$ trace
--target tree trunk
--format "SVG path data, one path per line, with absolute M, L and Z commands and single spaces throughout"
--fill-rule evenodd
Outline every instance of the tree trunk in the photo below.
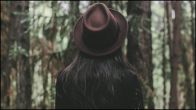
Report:
M 183 108 L 185 109 L 189 109 L 191 108 L 193 109 L 195 104 L 194 102 L 194 98 L 196 97 L 193 97 L 194 95 L 192 87 L 193 87 L 191 83 L 191 75 L 189 70 L 190 66 L 190 62 L 189 62 L 187 57 L 188 57 L 186 53 L 187 53 L 187 47 L 186 49 L 185 45 L 182 44 L 182 60 L 183 70 L 185 74 L 185 88 L 184 86 L 185 90 L 184 88 L 185 92 L 185 100 L 186 100 Z
M 178 77 L 177 75 L 179 67 L 179 57 L 180 47 L 179 49 L 180 44 L 180 40 L 181 34 L 180 36 L 180 31 L 181 15 L 180 17 L 181 9 L 180 2 L 178 1 L 173 2 L 167 1 L 166 4 L 166 11 L 167 15 L 168 29 L 169 45 L 170 53 L 171 76 L 171 80 L 170 85 L 171 83 L 169 106 L 170 109 L 178 109 L 178 85 L 177 87 L 178 81 Z M 172 23 L 172 6 L 173 6 L 175 13 L 175 17 L 173 25 Z
M 29 26 L 28 22 L 26 22 L 23 24 L 21 24 L 21 20 L 23 20 L 28 16 L 26 15 L 22 15 L 25 13 L 28 13 L 28 8 L 29 2 L 23 1 L 17 1 L 19 2 L 14 1 L 12 2 L 11 3 L 12 11 L 11 18 L 12 28 L 11 32 L 14 32 L 11 37 L 16 37 L 17 43 L 17 45 L 21 47 L 22 48 L 17 51 L 21 51 L 20 52 L 18 56 L 17 67 L 17 93 L 16 108 L 31 108 L 31 101 L 32 87 L 31 83 L 32 78 L 31 77 L 29 61 L 29 49 L 30 45 L 29 36 L 29 32 L 27 32 L 27 27 Z M 17 15 L 12 12 L 16 12 L 16 11 L 23 14 Z M 24 50 L 22 51 L 21 49 L 22 49 Z
M 10 4 L 5 1 L 1 1 L 1 108 L 8 109 L 10 105 L 10 74 L 11 63 L 7 63 L 10 62 L 10 58 L 8 57 L 10 48 L 10 36 L 9 31 L 11 26 L 10 25 Z
M 193 16 L 195 13 L 195 2 L 192 1 L 190 2 L 191 6 L 191 12 L 192 24 L 191 28 L 192 26 L 191 32 L 192 36 L 191 34 L 192 38 L 191 36 L 192 40 L 191 38 L 192 42 L 193 57 L 193 65 L 194 63 L 193 69 L 194 75 L 193 73 L 194 79 L 193 77 L 194 83 L 195 85 L 195 17 Z M 193 95 L 192 99 L 193 97 L 192 102 L 190 107 L 194 109 L 195 109 L 195 87 L 193 87 Z
M 165 36 L 163 36 L 163 40 L 162 51 L 162 59 L 163 57 L 162 62 L 162 69 L 163 83 L 163 109 L 166 109 L 166 60 L 167 60 L 165 55 L 166 49 L 165 44 L 166 46 Z
M 193 61 L 195 65 L 195 20 L 194 16 L 195 10 L 195 2 L 191 1 L 190 0 L 191 10 L 191 22 L 192 20 L 191 27 L 191 34 L 192 38 L 191 36 L 192 43 L 193 57 Z
M 152 92 L 151 93 L 148 99 L 148 109 L 154 109 L 153 92 L 154 91 L 153 84 L 153 72 L 152 55 L 152 42 L 151 25 L 151 2 L 149 1 L 144 1 L 141 3 L 141 7 L 143 11 L 142 17 L 142 21 L 141 21 L 143 25 L 142 26 L 142 30 L 143 28 L 141 35 L 141 45 L 142 55 L 144 59 L 145 64 L 145 68 L 143 69 L 147 69 L 144 71 L 148 71 L 146 72 L 148 77 L 147 76 L 148 85 Z
M 166 104 L 167 106 L 166 99 L 166 79 L 167 81 L 166 76 L 166 65 L 167 61 L 165 53 L 166 53 L 166 43 L 167 45 L 166 36 L 167 36 L 166 29 L 166 22 L 167 24 L 166 20 L 165 13 L 164 11 L 164 16 L 163 20 L 164 26 L 164 32 L 163 30 L 164 33 L 162 39 L 162 43 L 163 41 L 162 46 L 162 59 L 163 57 L 162 62 L 162 70 L 163 84 L 163 109 L 166 109 Z
M 69 65 L 71 63 L 77 52 L 76 51 L 76 47 L 73 40 L 73 36 L 72 32 L 70 32 L 70 36 L 67 48 L 64 54 L 64 57 L 66 62 L 64 62 L 65 67 Z M 72 20 L 71 23 L 71 27 L 69 28 L 73 29 L 75 24 L 77 20 L 80 16 L 79 6 L 80 2 L 78 1 L 73 1 L 75 2 L 70 2 L 69 7 L 71 7 L 69 11 L 69 13 L 73 14 L 70 16 L 73 16 L 73 19 L 70 20 Z
M 48 84 L 48 74 L 49 68 L 48 70 L 49 62 L 49 58 L 50 56 L 48 54 L 44 44 L 48 45 L 46 44 L 48 43 L 42 43 L 42 53 L 41 58 L 42 64 L 41 68 L 42 72 L 43 84 L 43 98 L 41 106 L 42 106 L 42 109 L 47 109 L 48 105 L 47 101 L 48 102 L 49 102 L 47 97 L 49 97 L 49 91 L 47 90 Z M 51 22 L 52 26 L 53 27 L 49 28 L 49 33 L 47 30 L 45 33 L 46 39 L 45 39 L 46 41 L 44 42 L 50 42 L 52 44 L 51 48 L 53 52 L 54 50 L 53 51 L 54 47 L 54 40 L 56 36 L 57 32 L 57 24 L 56 13 L 57 1 L 52 1 L 51 3 L 52 13 Z M 51 91 L 52 95 L 55 95 L 52 92 L 54 91 Z M 52 79 L 53 84 L 54 83 Z
M 150 9 L 151 4 L 150 1 L 128 1 L 127 11 L 128 19 L 128 33 L 127 40 L 128 38 L 127 51 L 127 58 L 131 65 L 133 65 L 136 70 L 137 73 L 141 76 L 143 84 L 144 84 L 145 92 L 143 93 L 148 94 L 149 94 L 149 96 L 145 95 L 146 97 L 148 108 L 153 109 L 154 109 L 153 94 L 153 80 L 152 73 L 153 69 L 152 60 L 152 44 L 151 25 L 151 7 Z M 141 28 L 141 32 L 140 30 Z
M 141 53 L 139 49 L 139 29 L 138 31 L 140 24 L 139 26 L 140 22 L 140 18 L 135 15 L 140 15 L 141 17 L 141 11 L 139 7 L 138 9 L 140 2 L 141 1 L 128 1 L 127 6 L 128 23 L 128 33 L 127 40 L 128 38 L 127 49 L 127 58 L 130 63 L 131 64 L 135 67 L 137 71 L 141 69 L 138 68 L 140 67 L 143 65 L 141 61 Z M 139 66 L 140 64 L 141 66 Z
M 195 99 L 194 90 L 192 88 L 193 86 L 191 80 L 191 73 L 190 69 L 189 69 L 192 62 L 190 61 L 188 61 L 187 50 L 188 47 L 184 44 L 182 42 L 181 46 L 182 44 L 181 49 L 182 47 L 182 60 L 183 70 L 185 74 L 185 100 L 186 100 L 184 104 L 184 107 L 182 108 L 187 109 L 194 109 L 195 107 Z M 191 8 L 191 20 L 192 24 L 191 29 L 192 27 L 191 31 L 192 29 L 191 38 L 192 42 L 193 56 L 193 64 L 195 64 L 194 61 L 195 61 L 194 56 L 195 58 L 194 53 L 195 55 L 194 50 L 195 52 L 194 45 L 195 45 L 194 42 L 195 44 L 194 38 L 194 34 L 195 30 L 194 29 L 194 24 L 195 26 L 194 21 L 195 21 L 193 17 L 193 11 L 194 3 L 190 2 Z M 184 40 L 185 38 L 187 36 L 184 36 Z M 194 69 L 193 72 L 195 71 Z

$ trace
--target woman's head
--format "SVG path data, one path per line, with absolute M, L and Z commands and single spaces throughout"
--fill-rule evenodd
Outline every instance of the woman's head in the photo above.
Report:
M 91 56 L 105 56 L 113 53 L 119 49 L 122 45 L 124 42 L 127 32 L 127 22 L 123 15 L 120 13 L 114 10 L 107 8 L 107 6 L 101 3 L 97 3 L 93 5 L 79 18 L 79 19 L 76 24 L 73 31 L 73 35 L 74 41 L 78 49 L 84 53 L 85 53 Z

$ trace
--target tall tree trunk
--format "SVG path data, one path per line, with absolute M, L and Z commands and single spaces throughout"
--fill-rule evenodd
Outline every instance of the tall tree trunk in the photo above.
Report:
M 154 109 L 153 94 L 153 79 L 152 74 L 153 70 L 152 59 L 152 45 L 151 26 L 151 7 L 150 9 L 151 4 L 150 1 L 128 1 L 127 7 L 128 23 L 129 28 L 128 29 L 128 35 L 127 37 L 128 41 L 127 48 L 127 58 L 131 65 L 132 64 L 133 65 L 139 75 L 141 75 L 142 81 L 144 85 L 145 90 L 144 94 L 149 94 L 149 96 L 145 95 L 146 97 L 148 108 Z M 138 29 L 142 29 L 141 31 Z
M 195 2 L 191 1 L 190 0 L 191 10 L 191 19 L 192 23 L 191 24 L 191 37 L 192 43 L 193 57 L 193 61 L 195 65 L 195 20 L 194 16 L 195 10 Z
M 162 62 L 162 70 L 163 84 L 163 109 L 166 109 L 166 79 L 167 81 L 166 76 L 166 65 L 167 61 L 165 53 L 166 53 L 166 43 L 167 45 L 166 41 L 167 43 L 166 38 L 167 34 L 166 36 L 167 32 L 166 34 L 166 22 L 167 24 L 166 20 L 165 13 L 164 11 L 164 16 L 163 20 L 164 26 L 164 32 L 163 30 L 164 33 L 162 39 L 162 59 L 163 57 Z
M 182 108 L 186 109 L 189 108 L 187 109 L 191 109 L 195 108 L 195 98 L 194 91 L 192 87 L 193 87 L 191 80 L 191 73 L 190 69 L 189 69 L 192 62 L 188 61 L 187 50 L 188 47 L 184 44 L 180 44 L 183 46 L 181 46 L 182 50 L 182 62 L 183 68 L 185 75 L 185 100 L 186 100 L 184 104 L 184 107 Z M 194 37 L 195 39 L 194 34 L 195 34 L 194 25 L 195 25 L 194 22 L 195 21 L 193 17 L 193 13 L 194 9 L 193 10 L 194 5 L 195 4 L 190 1 L 191 9 L 191 20 L 192 24 L 191 29 L 192 27 L 191 31 L 192 29 L 191 33 L 192 31 L 191 36 L 192 43 L 193 55 L 193 64 L 196 64 L 194 63 L 195 61 L 194 54 L 195 48 L 194 50 L 195 46 L 194 48 L 195 45 L 194 42 L 195 44 Z M 186 37 L 185 35 L 184 37 Z M 195 71 L 194 69 L 193 71 Z
M 171 83 L 169 106 L 170 109 L 178 109 L 178 85 L 177 87 L 178 81 L 178 76 L 179 62 L 180 64 L 179 60 L 180 48 L 179 49 L 180 43 L 180 36 L 181 38 L 180 32 L 181 16 L 180 17 L 181 10 L 180 1 L 170 2 L 172 1 L 167 1 L 166 4 L 167 19 L 168 25 L 168 32 L 169 42 L 170 56 L 171 74 Z M 175 17 L 173 25 L 172 23 L 172 5 L 173 6 L 175 13 Z
M 9 31 L 11 26 L 10 25 L 10 4 L 5 1 L 1 1 L 1 108 L 5 109 L 9 108 L 10 104 L 10 72 L 11 69 L 10 64 L 12 64 L 8 62 L 10 62 L 9 54 L 10 48 L 10 36 Z
M 193 69 L 194 75 L 193 73 L 194 78 L 193 79 L 194 81 L 193 81 L 195 85 L 195 18 L 193 15 L 195 14 L 195 2 L 192 1 L 190 2 L 191 6 L 191 12 L 192 24 L 191 28 L 192 26 L 191 30 L 193 30 L 191 32 L 192 36 L 191 34 L 192 38 L 191 36 L 192 40 L 192 44 L 193 56 L 193 62 L 194 66 Z M 191 108 L 195 108 L 195 86 L 193 89 L 193 99 Z
M 154 89 L 153 84 L 153 72 L 152 55 L 152 42 L 151 25 L 151 2 L 149 1 L 144 1 L 141 3 L 141 7 L 143 11 L 142 18 L 142 30 L 143 28 L 141 35 L 141 45 L 142 43 L 141 47 L 142 53 L 144 59 L 146 72 L 148 77 L 147 76 L 148 85 L 152 92 L 151 93 L 148 99 L 148 109 L 154 109 L 153 93 Z
M 138 18 L 141 16 L 141 10 L 142 9 L 138 8 L 140 4 L 140 1 L 128 1 L 127 6 L 128 25 L 128 33 L 127 40 L 128 38 L 127 49 L 127 58 L 130 63 L 131 64 L 135 67 L 137 71 L 141 69 L 138 68 L 140 67 L 143 65 L 141 61 L 141 53 L 139 49 L 140 49 L 139 46 L 139 29 L 138 31 L 140 24 L 140 19 L 142 18 Z M 141 66 L 139 66 L 140 64 Z
M 75 56 L 76 52 L 76 47 L 73 42 L 73 35 L 71 31 L 69 40 L 68 44 L 67 49 L 64 54 L 64 57 L 66 62 L 64 62 L 66 67 L 67 66 L 72 62 L 72 61 Z M 69 11 L 69 13 L 73 14 L 70 16 L 73 16 L 73 19 L 70 20 L 72 20 L 71 23 L 71 28 L 72 30 L 77 20 L 80 16 L 79 6 L 80 2 L 78 1 L 71 2 L 70 0 L 69 8 L 70 7 L 71 7 Z
M 191 83 L 191 75 L 189 70 L 190 66 L 190 64 L 187 57 L 188 57 L 186 53 L 187 53 L 187 49 L 184 43 L 184 45 L 183 45 L 182 43 L 182 60 L 183 70 L 185 74 L 185 88 L 184 86 L 185 90 L 184 88 L 185 92 L 185 100 L 186 100 L 183 108 L 185 109 L 189 109 L 191 108 L 193 109 L 195 104 L 194 101 L 195 101 L 194 98 L 195 98 L 194 95 L 192 87 L 193 87 Z
M 11 4 L 12 10 L 11 19 L 11 23 L 13 24 L 12 28 L 14 31 L 10 30 L 13 32 L 12 35 L 15 36 L 17 41 L 16 41 L 18 46 L 19 46 L 25 51 L 17 50 L 20 51 L 20 52 L 18 56 L 17 67 L 17 93 L 16 108 L 31 108 L 31 102 L 32 87 L 31 82 L 32 84 L 31 77 L 29 61 L 29 49 L 30 45 L 29 36 L 29 32 L 27 32 L 27 27 L 29 26 L 28 22 L 26 22 L 23 24 L 21 24 L 21 20 L 24 20 L 28 15 L 29 14 L 25 15 L 27 13 L 28 13 L 29 2 L 25 1 L 12 1 Z M 14 12 L 23 13 L 19 15 L 14 14 Z
M 193 56 L 193 64 L 194 64 L 193 68 L 193 72 L 195 73 L 195 18 L 193 15 L 195 14 L 195 2 L 191 1 L 190 0 L 191 8 L 191 12 L 192 24 L 191 28 L 192 26 L 191 31 L 192 36 L 191 34 L 192 38 L 191 36 L 192 40 L 192 44 Z M 192 96 L 193 100 L 192 98 L 191 108 L 194 108 L 195 110 L 195 86 L 193 89 L 193 98 Z M 194 83 L 195 84 L 195 74 L 194 75 L 193 73 L 194 79 L 193 77 Z
M 163 57 L 162 62 L 162 69 L 163 83 L 163 109 L 166 109 L 166 60 L 167 60 L 165 55 L 166 49 L 165 44 L 166 46 L 165 36 L 163 36 L 163 40 L 162 49 L 162 59 Z
M 47 90 L 48 84 L 48 71 L 49 59 L 50 55 L 48 55 L 47 51 L 49 51 L 45 49 L 45 46 L 43 42 L 42 44 L 42 53 L 41 57 L 42 59 L 42 63 L 41 70 L 42 68 L 43 88 L 43 96 L 42 105 L 42 109 L 47 109 L 48 105 L 47 100 L 49 99 L 47 98 L 49 95 L 49 91 Z M 52 25 L 50 29 L 49 27 L 49 32 L 47 31 L 45 32 L 46 36 L 45 34 L 47 40 L 45 42 L 50 42 L 52 44 L 51 48 L 53 52 L 54 50 L 54 39 L 56 38 L 57 30 L 57 23 L 56 14 L 57 10 L 56 9 L 57 5 L 57 1 L 52 1 L 51 4 L 52 12 L 51 23 Z M 55 95 L 52 92 L 54 91 L 51 91 L 52 95 Z M 54 84 L 53 80 L 52 81 Z M 44 43 L 46 44 L 48 43 Z M 53 87 L 52 85 L 51 87 Z

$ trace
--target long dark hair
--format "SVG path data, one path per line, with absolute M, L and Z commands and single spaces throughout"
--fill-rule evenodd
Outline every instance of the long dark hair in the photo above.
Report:
M 120 48 L 119 50 L 112 54 L 107 56 L 101 57 L 94 57 L 86 55 L 85 53 L 79 52 L 72 63 L 62 71 L 59 74 L 57 78 L 56 89 L 56 108 L 143 108 L 143 101 L 140 86 L 137 78 L 135 74 L 132 70 L 130 66 L 126 61 Z

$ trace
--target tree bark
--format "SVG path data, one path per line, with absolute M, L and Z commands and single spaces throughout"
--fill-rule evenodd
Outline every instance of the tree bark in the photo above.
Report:
M 153 109 L 154 109 L 153 94 L 154 89 L 153 86 L 153 80 L 152 73 L 153 69 L 152 60 L 152 44 L 151 25 L 151 7 L 150 9 L 151 4 L 150 1 L 128 1 L 127 5 L 128 25 L 128 33 L 127 40 L 128 38 L 127 49 L 127 58 L 131 65 L 133 65 L 136 70 L 136 71 L 142 79 L 142 81 L 144 85 L 146 97 L 148 108 Z M 149 96 L 146 95 L 149 94 Z M 141 28 L 141 32 L 140 30 Z
M 187 51 L 188 53 L 187 49 L 188 47 L 184 44 L 182 42 L 181 46 L 182 50 L 182 60 L 183 70 L 185 74 L 185 100 L 186 100 L 184 104 L 184 107 L 182 108 L 187 109 L 194 109 L 195 107 L 195 96 L 194 91 L 192 87 L 193 87 L 191 79 L 192 75 L 191 77 L 191 73 L 190 69 L 189 69 L 192 62 L 188 60 Z M 195 63 L 195 58 L 194 53 L 195 55 L 195 48 L 194 50 L 195 46 L 194 48 L 195 44 L 193 43 L 195 43 L 194 39 L 195 33 L 194 27 L 195 25 L 194 23 L 195 21 L 193 17 L 193 13 L 194 9 L 193 10 L 194 6 L 194 3 L 190 2 L 191 8 L 191 24 L 192 22 L 191 31 L 192 29 L 191 34 L 192 45 L 193 53 L 193 64 L 195 64 L 194 61 Z M 184 36 L 184 40 L 185 38 L 187 36 Z M 193 72 L 195 71 L 193 68 Z
M 191 12 L 192 24 L 191 28 L 192 26 L 191 31 L 191 35 L 192 37 L 191 36 L 192 40 L 191 38 L 192 42 L 193 58 L 193 65 L 194 63 L 193 69 L 194 75 L 193 73 L 194 79 L 193 77 L 194 83 L 195 85 L 195 17 L 193 16 L 195 12 L 195 2 L 191 1 L 190 0 L 191 8 Z M 192 102 L 190 107 L 194 109 L 195 109 L 195 86 L 193 89 L 193 95 L 192 99 L 193 97 Z
M 69 65 L 71 63 L 75 56 L 77 52 L 76 49 L 76 47 L 73 40 L 73 36 L 72 32 L 70 32 L 70 36 L 67 48 L 64 54 L 64 57 L 66 62 L 64 62 L 65 67 Z M 77 20 L 80 16 L 79 6 L 80 2 L 78 1 L 73 1 L 75 2 L 70 2 L 69 7 L 71 7 L 69 11 L 69 13 L 73 14 L 70 16 L 73 16 L 73 19 L 71 19 L 71 29 L 73 29 L 75 24 Z
M 191 37 L 192 43 L 193 57 L 193 61 L 195 65 L 195 20 L 194 16 L 195 10 L 195 2 L 191 1 L 190 0 L 191 10 L 191 19 L 192 23 L 191 24 Z
M 191 83 L 191 75 L 189 70 L 190 66 L 190 64 L 187 57 L 188 57 L 186 53 L 187 53 L 187 47 L 186 49 L 185 45 L 182 44 L 182 60 L 183 70 L 185 74 L 185 88 L 184 86 L 185 90 L 184 88 L 185 92 L 185 101 L 186 99 L 183 109 L 193 109 L 195 105 L 194 100 L 195 102 L 195 99 L 192 87 L 193 87 Z
M 181 10 L 180 1 L 170 2 L 172 1 L 167 1 L 166 4 L 167 21 L 168 23 L 168 31 L 170 55 L 170 59 L 171 75 L 171 80 L 170 82 L 171 86 L 170 93 L 169 108 L 172 109 L 178 109 L 178 85 L 177 87 L 178 81 L 178 73 L 177 75 L 179 68 L 179 63 L 180 47 L 179 49 L 180 43 L 180 39 L 181 35 L 180 32 L 181 16 L 180 17 Z M 173 25 L 172 23 L 172 5 L 173 6 L 175 13 L 175 17 Z
M 141 7 L 143 11 L 142 18 L 142 30 L 143 28 L 141 35 L 141 46 L 142 54 L 144 59 L 146 72 L 148 77 L 147 78 L 148 83 L 150 90 L 151 88 L 152 94 L 151 93 L 148 99 L 148 109 L 154 109 L 153 92 L 154 92 L 153 81 L 153 72 L 152 55 L 152 42 L 151 25 L 151 10 L 150 5 L 151 7 L 151 2 L 149 1 L 144 1 L 141 3 Z
M 47 99 L 49 98 L 47 98 L 49 94 L 49 91 L 47 90 L 48 82 L 48 67 L 50 62 L 49 61 L 49 55 L 47 54 L 47 50 L 43 48 L 45 48 L 44 42 L 42 45 L 42 53 L 41 58 L 42 64 L 41 68 L 42 72 L 43 84 L 43 98 L 42 102 L 41 106 L 42 104 L 42 109 L 47 109 L 48 106 L 47 101 L 48 103 Z M 51 22 L 52 26 L 53 27 L 49 28 L 49 31 L 50 32 L 46 31 L 46 35 L 45 35 L 46 37 L 45 42 L 51 42 L 52 46 L 52 52 L 54 48 L 54 40 L 56 36 L 57 32 L 57 24 L 56 13 L 57 1 L 52 1 L 51 3 L 52 13 Z M 52 92 L 54 91 L 51 91 L 52 95 L 54 94 Z M 52 82 L 54 83 L 56 82 L 53 82 L 53 79 Z
M 165 11 L 164 14 L 164 19 L 163 17 L 164 28 L 163 32 L 164 32 L 162 39 L 162 59 L 163 57 L 162 62 L 162 70 L 163 84 L 163 109 L 166 109 L 166 103 L 167 105 L 166 100 L 166 79 L 167 81 L 166 76 L 166 67 L 167 59 L 165 54 L 166 52 L 166 47 L 167 43 L 166 38 L 167 35 L 166 30 L 166 25 L 167 21 L 166 23 Z
M 21 20 L 25 19 L 28 16 L 26 15 L 22 15 L 27 13 L 28 13 L 29 2 L 25 1 L 14 1 L 12 2 L 11 3 L 12 11 L 11 17 L 12 29 L 11 31 L 14 32 L 11 37 L 13 37 L 15 36 L 17 41 L 16 41 L 18 46 L 20 46 L 23 51 L 22 52 L 19 48 L 18 51 L 20 51 L 20 52 L 18 56 L 17 65 L 17 93 L 16 108 L 24 109 L 25 108 L 31 108 L 31 102 L 32 86 L 32 82 L 29 60 L 29 53 L 30 43 L 29 36 L 29 32 L 27 32 L 27 29 L 29 25 L 27 21 L 23 24 L 21 24 Z M 13 12 L 17 12 L 16 11 L 20 13 L 24 13 L 21 15 L 17 15 L 13 13 Z M 13 30 L 15 31 L 12 31 Z
M 193 73 L 194 79 L 193 77 L 194 82 L 193 80 L 194 84 L 195 84 L 195 17 L 193 16 L 195 12 L 195 2 L 191 1 L 193 2 L 189 2 L 191 3 L 191 11 L 192 25 L 192 30 L 191 28 L 192 31 L 191 32 L 192 36 L 191 34 L 192 38 L 191 36 L 192 40 L 192 44 L 193 56 L 193 62 L 194 66 L 193 69 L 194 75 Z M 193 89 L 193 99 L 192 103 L 193 105 L 191 107 L 195 108 L 195 86 Z
M 10 83 L 11 85 L 10 78 L 10 67 L 11 63 L 7 63 L 10 62 L 10 58 L 8 57 L 10 48 L 10 36 L 9 31 L 11 26 L 10 25 L 10 4 L 5 1 L 1 1 L 1 108 L 5 109 L 9 108 L 10 104 Z
M 139 41 L 138 39 L 139 33 L 139 29 L 138 31 L 140 19 L 138 19 L 136 15 L 140 15 L 141 17 L 141 13 L 139 8 L 138 7 L 140 3 L 138 0 L 138 2 L 136 1 L 128 1 L 127 6 L 127 12 L 128 18 L 131 18 L 129 19 L 128 20 L 128 32 L 127 41 L 128 39 L 127 48 L 127 58 L 131 65 L 132 64 L 135 68 L 139 68 L 137 69 L 138 71 L 140 66 L 139 66 L 142 62 L 140 61 L 141 57 L 141 54 L 139 48 L 139 43 L 138 45 Z

